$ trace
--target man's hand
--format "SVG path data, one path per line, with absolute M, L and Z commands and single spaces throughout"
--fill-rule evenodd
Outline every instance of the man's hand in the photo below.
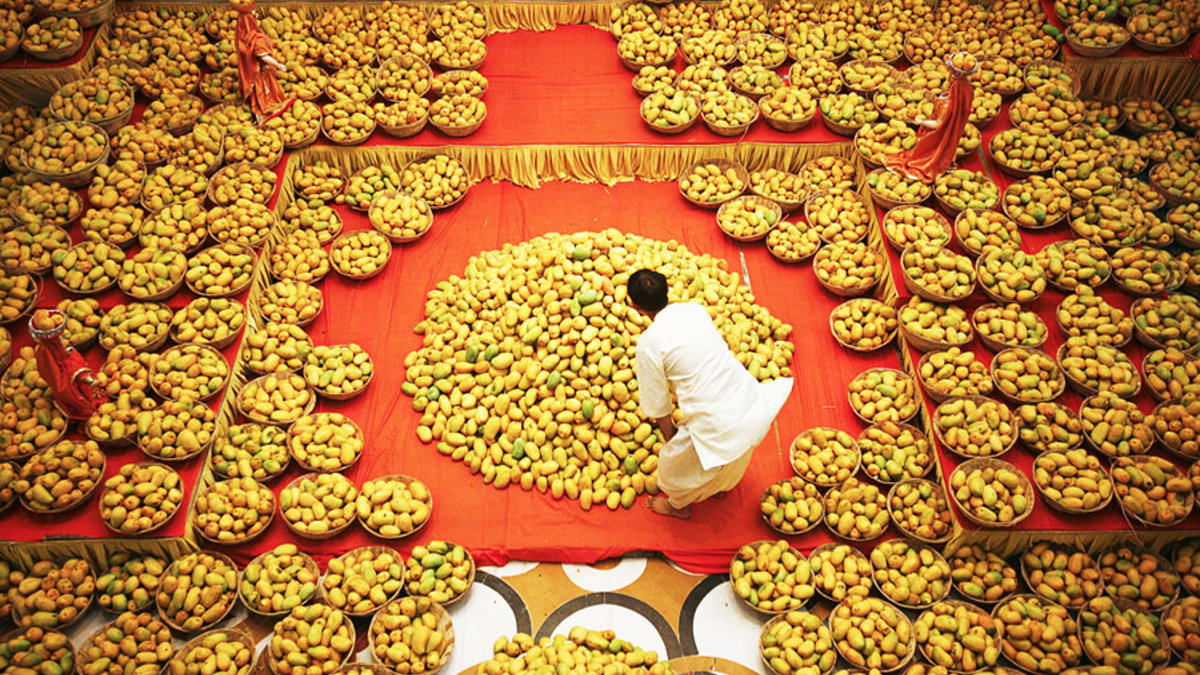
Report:
M 264 55 L 260 58 L 273 68 L 280 73 L 286 73 L 287 69 L 285 65 L 280 62 L 270 55 Z
M 656 419 L 655 421 L 663 435 L 664 442 L 668 442 L 673 438 L 677 431 L 676 427 L 671 416 Z

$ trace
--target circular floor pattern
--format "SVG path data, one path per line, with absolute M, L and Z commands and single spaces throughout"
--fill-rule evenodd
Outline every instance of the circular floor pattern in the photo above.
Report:
M 769 617 L 752 610 L 734 593 L 726 575 L 710 575 L 693 588 L 683 603 L 679 619 L 679 630 L 681 645 L 685 654 L 698 654 L 725 658 L 755 670 L 761 669 L 758 643 L 762 629 Z
M 444 667 L 444 673 L 451 674 L 461 672 L 492 657 L 492 647 L 496 639 L 502 636 L 511 636 L 517 632 L 532 633 L 530 616 L 524 601 L 514 589 L 501 579 L 480 570 L 476 576 L 476 582 L 463 600 L 447 608 L 455 630 L 455 645 L 450 658 Z
M 494 576 L 505 578 L 517 576 L 532 570 L 538 566 L 539 562 L 529 561 L 512 560 L 502 566 L 488 566 L 478 567 L 479 571 L 485 572 Z
M 623 594 L 607 592 L 589 594 L 575 598 L 561 605 L 549 615 L 536 634 L 537 639 L 558 634 L 565 635 L 574 627 L 579 626 L 595 630 L 614 629 L 617 637 L 645 650 L 656 652 L 660 659 L 671 659 L 682 655 L 678 638 L 665 618 L 647 603 Z
M 631 555 L 621 558 L 616 565 L 607 569 L 599 569 L 593 565 L 562 564 L 563 571 L 571 581 L 585 591 L 596 592 L 616 591 L 629 586 L 639 579 L 646 569 L 647 561 L 645 557 L 640 555 Z

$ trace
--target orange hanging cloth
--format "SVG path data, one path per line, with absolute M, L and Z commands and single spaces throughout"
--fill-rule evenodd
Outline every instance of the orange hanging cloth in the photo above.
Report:
M 81 354 L 66 344 L 62 336 L 66 323 L 66 316 L 60 316 L 56 327 L 49 330 L 41 330 L 34 326 L 34 318 L 29 321 L 30 332 L 35 341 L 35 358 L 39 374 L 48 383 L 55 402 L 61 411 L 70 419 L 82 420 L 90 418 L 99 405 L 108 401 L 107 397 L 95 386 L 91 370 L 85 362 Z M 63 315 L 59 310 L 50 310 L 51 315 Z
M 954 162 L 959 142 L 964 131 L 970 115 L 974 91 L 966 73 L 951 67 L 951 79 L 947 95 L 939 100 L 935 110 L 936 128 L 931 129 L 924 127 L 919 131 L 917 144 L 910 150 L 885 158 L 885 166 L 912 179 L 931 184 L 936 177 L 948 170 Z
M 238 13 L 236 25 L 236 43 L 241 96 L 251 107 L 256 116 L 263 121 L 282 113 L 292 101 L 285 98 L 274 72 L 261 61 L 263 56 L 272 56 L 273 42 L 260 29 L 254 14 L 254 0 L 232 0 L 231 4 Z

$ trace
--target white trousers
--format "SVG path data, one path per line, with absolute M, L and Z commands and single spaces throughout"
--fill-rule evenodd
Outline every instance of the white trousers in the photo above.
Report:
M 658 486 L 668 498 L 672 508 L 681 509 L 736 487 L 746 471 L 753 456 L 753 446 L 733 462 L 705 470 L 702 466 L 691 438 L 686 427 L 679 427 L 674 437 L 660 448 L 658 471 Z

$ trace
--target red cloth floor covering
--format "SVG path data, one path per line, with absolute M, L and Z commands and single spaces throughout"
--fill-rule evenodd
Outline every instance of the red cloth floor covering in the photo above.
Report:
M 401 390 L 404 356 L 421 343 L 413 328 L 423 317 L 423 294 L 449 276 L 462 273 L 472 254 L 549 233 L 597 230 L 609 227 L 661 240 L 676 239 L 694 253 L 706 252 L 728 261 L 730 269 L 741 270 L 737 246 L 717 229 L 713 213 L 692 207 L 681 198 L 673 183 L 626 183 L 611 187 L 552 182 L 535 191 L 503 183 L 477 184 L 458 207 L 436 214 L 432 232 L 416 243 L 396 248 L 383 275 L 357 284 L 331 275 L 323 284 L 325 310 L 308 329 L 315 344 L 360 343 L 371 355 L 377 370 L 367 392 L 347 402 L 322 402 L 317 409 L 343 412 L 361 426 L 368 442 L 363 458 L 347 474 L 357 485 L 377 476 L 402 472 L 427 482 L 435 499 L 431 523 L 413 538 L 395 542 L 404 550 L 431 539 L 448 539 L 468 546 L 481 565 L 516 559 L 591 562 L 632 550 L 661 550 L 684 567 L 702 573 L 724 572 L 735 549 L 746 542 L 775 536 L 758 516 L 757 503 L 766 485 L 793 475 L 786 454 L 793 436 L 814 425 L 836 426 L 856 435 L 861 428 L 846 403 L 845 385 L 862 369 L 899 364 L 895 349 L 868 356 L 847 353 L 832 340 L 827 323 L 828 312 L 842 300 L 821 290 L 808 266 L 786 266 L 773 260 L 762 245 L 747 245 L 746 264 L 758 301 L 795 328 L 797 380 L 792 395 L 767 439 L 760 445 L 744 481 L 726 498 L 697 505 L 690 523 L 653 515 L 643 504 L 615 513 L 600 505 L 585 513 L 577 502 L 510 487 L 500 492 L 415 437 L 418 416 Z M 335 539 L 314 544 L 295 539 L 277 519 L 262 539 L 229 551 L 241 563 L 283 541 L 294 541 L 321 559 L 376 541 L 357 526 Z M 819 529 L 794 541 L 806 550 L 831 539 L 826 530 Z M 341 208 L 348 229 L 366 227 L 366 217 Z M 293 466 L 275 485 L 277 490 L 302 472 Z

